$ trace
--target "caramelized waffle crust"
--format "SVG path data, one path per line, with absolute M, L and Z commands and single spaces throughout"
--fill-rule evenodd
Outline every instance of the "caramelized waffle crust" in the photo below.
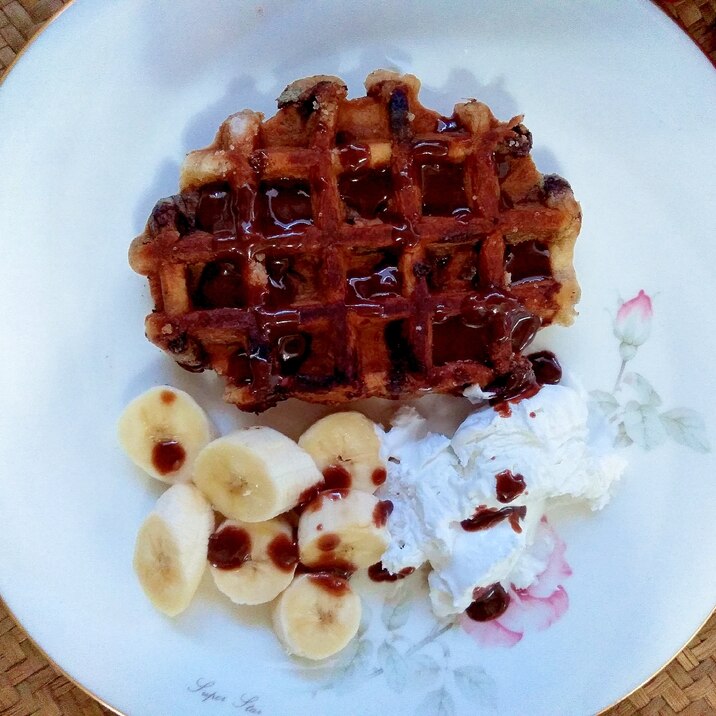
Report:
M 265 122 L 262 114 L 247 110 L 227 118 L 210 147 L 188 154 L 182 169 L 180 194 L 160 201 L 128 252 L 132 269 L 148 277 L 155 308 L 146 320 L 147 337 L 190 371 L 212 368 L 227 379 L 225 398 L 244 410 L 261 411 L 289 397 L 331 404 L 372 396 L 395 398 L 426 391 L 459 392 L 467 385 L 491 386 L 529 368 L 521 353 L 541 325 L 572 322 L 579 289 L 571 262 L 582 215 L 568 183 L 558 175 L 541 176 L 530 157 L 532 137 L 517 116 L 505 123 L 497 121 L 487 106 L 474 100 L 458 104 L 449 119 L 423 107 L 418 100 L 419 81 L 413 76 L 378 70 L 366 78 L 366 97 L 348 100 L 345 84 L 336 77 L 320 76 L 295 81 L 279 96 L 277 114 Z

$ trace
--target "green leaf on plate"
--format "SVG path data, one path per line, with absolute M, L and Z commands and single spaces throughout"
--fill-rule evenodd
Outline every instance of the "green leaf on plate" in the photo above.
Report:
M 614 443 L 615 447 L 628 447 L 633 444 L 634 441 L 627 435 L 626 430 L 623 423 L 619 423 L 618 430 Z
M 454 700 L 447 690 L 443 687 L 441 689 L 429 692 L 418 707 L 414 716 L 454 716 L 455 712 Z
M 409 672 L 407 663 L 403 655 L 399 653 L 395 646 L 387 642 L 381 645 L 378 650 L 379 663 L 383 670 L 383 672 L 389 687 L 397 693 L 402 693 L 407 684 Z
M 676 408 L 663 413 L 660 417 L 663 425 L 670 437 L 678 443 L 685 445 L 699 452 L 709 452 L 711 448 L 702 416 L 693 410 L 684 408 Z
M 624 382 L 628 384 L 633 390 L 639 403 L 643 405 L 647 405 L 657 407 L 662 404 L 662 400 L 657 392 L 646 378 L 640 374 L 635 372 L 629 372 L 624 377 Z
M 357 635 L 361 637 L 369 630 L 372 619 L 372 613 L 371 609 L 364 604 L 362 610 L 361 619 Z
M 382 620 L 386 628 L 391 631 L 398 629 L 406 624 L 408 620 L 412 604 L 410 599 L 411 595 L 408 590 L 401 590 L 392 598 L 386 601 L 382 610 Z
M 426 654 L 416 654 L 409 657 L 409 666 L 411 669 L 411 677 L 417 683 L 430 683 L 437 679 L 441 671 L 441 667 L 435 658 Z
M 327 688 L 347 688 L 365 680 L 370 670 L 373 647 L 372 643 L 366 639 L 354 639 L 346 648 L 342 654 L 344 658 L 337 667 L 332 680 L 327 684 Z
M 666 429 L 655 407 L 648 405 L 643 405 L 631 400 L 627 405 L 624 413 L 623 422 L 626 433 L 635 443 L 646 450 L 650 450 L 665 442 L 667 435 Z
M 613 414 L 620 405 L 614 395 L 605 391 L 599 390 L 593 390 L 589 392 L 592 399 L 603 413 L 606 416 Z
M 480 704 L 494 708 L 497 694 L 495 681 L 482 667 L 476 666 L 466 666 L 458 668 L 454 671 L 454 675 L 457 687 L 464 697 L 477 705 Z

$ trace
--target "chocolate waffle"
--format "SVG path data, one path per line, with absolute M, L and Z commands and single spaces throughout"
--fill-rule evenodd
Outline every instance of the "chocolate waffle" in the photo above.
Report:
M 486 105 L 474 100 L 456 105 L 450 118 L 423 107 L 418 100 L 419 81 L 413 76 L 378 70 L 366 78 L 366 97 L 347 100 L 346 84 L 336 77 L 320 76 L 295 81 L 279 96 L 277 114 L 264 122 L 263 114 L 246 110 L 227 118 L 210 147 L 188 154 L 181 171 L 180 194 L 160 201 L 129 253 L 133 270 L 148 277 L 155 308 L 146 320 L 147 337 L 190 371 L 212 368 L 227 379 L 225 399 L 244 410 L 261 411 L 288 397 L 333 404 L 371 396 L 397 398 L 426 391 L 457 392 L 474 383 L 484 387 L 509 383 L 511 376 L 529 369 L 522 352 L 542 325 L 572 322 L 579 289 L 571 262 L 582 214 L 568 183 L 558 175 L 541 176 L 530 157 L 532 139 L 520 116 L 499 123 Z

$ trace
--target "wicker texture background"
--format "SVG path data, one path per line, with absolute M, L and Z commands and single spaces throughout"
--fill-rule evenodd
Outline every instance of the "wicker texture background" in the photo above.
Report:
M 0 599 L 0 716 L 102 716 L 110 713 L 63 676 L 52 666 L 9 615 Z M 647 684 L 608 712 L 606 716 L 629 716 L 634 713 L 649 716 L 716 716 L 716 613 L 684 650 L 662 671 Z M 0 0 L 0 74 L 8 67 L 42 23 L 70 0 Z M 716 0 L 660 0 L 659 4 L 691 35 L 716 66 Z

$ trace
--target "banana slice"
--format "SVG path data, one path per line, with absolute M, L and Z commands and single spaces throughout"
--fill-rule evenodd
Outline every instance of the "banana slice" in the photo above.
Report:
M 297 505 L 308 491 L 324 481 L 311 457 L 292 440 L 270 427 L 256 426 L 231 433 L 210 443 L 198 455 L 194 469 L 194 481 L 216 508 L 227 517 L 246 522 L 260 522 L 271 519 Z
M 347 580 L 328 573 L 300 574 L 278 598 L 273 614 L 273 623 L 276 634 L 289 653 L 314 660 L 324 659 L 342 650 L 356 634 L 360 624 L 362 609 L 360 598 L 351 588 Z
M 386 466 L 380 458 L 380 441 L 376 432 L 374 423 L 361 413 L 353 411 L 330 414 L 314 423 L 299 439 L 299 445 L 311 455 L 319 469 L 323 473 L 328 488 L 352 488 L 372 493 L 386 480 Z
M 145 520 L 138 533 L 135 548 L 133 566 L 145 593 L 156 608 L 170 616 L 174 616 L 185 610 L 197 589 L 205 569 L 208 541 L 214 525 L 213 511 L 201 492 L 192 485 L 178 484 L 171 487 L 160 496 L 154 509 Z
M 211 439 L 210 425 L 206 414 L 190 395 L 180 390 L 167 386 L 160 386 L 147 391 L 130 402 L 120 417 L 118 424 L 119 442 L 131 460 L 153 477 L 167 483 L 188 482 L 191 478 L 192 465 L 199 452 Z
M 209 539 L 208 559 L 211 565 L 211 572 L 217 587 L 236 604 L 251 605 L 263 604 L 272 600 L 288 587 L 293 578 L 298 560 L 298 552 L 291 524 L 283 516 L 265 522 L 257 523 L 248 523 L 231 520 L 225 520 Z
M 379 561 L 389 544 L 390 536 L 386 523 L 393 503 L 378 500 L 374 495 L 357 490 L 333 490 L 322 492 L 306 506 L 299 519 L 298 536 L 300 559 L 303 564 L 315 568 L 338 569 L 350 571 L 369 566 Z

